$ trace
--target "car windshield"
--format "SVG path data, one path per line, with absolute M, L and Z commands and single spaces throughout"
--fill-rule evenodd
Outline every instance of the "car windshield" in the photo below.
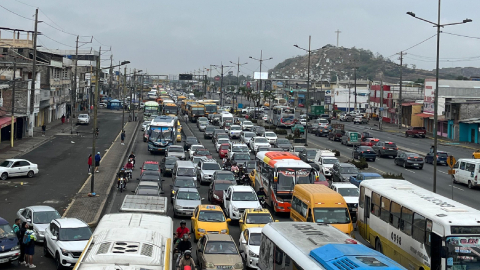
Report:
M 177 159 L 165 159 L 165 165 L 174 165 L 176 163 Z
M 340 173 L 345 174 L 357 174 L 358 172 L 357 168 L 355 167 L 341 167 L 340 169 Z
M 390 148 L 396 148 L 396 144 L 391 142 L 387 143 L 385 143 L 385 147 Z
M 205 248 L 204 253 L 207 254 L 238 254 L 238 251 L 234 242 L 232 241 L 208 241 Z
M 175 182 L 175 187 L 184 188 L 195 188 L 196 186 L 196 185 L 193 179 L 177 179 Z
M 233 146 L 232 148 L 232 152 L 249 152 L 249 150 L 247 146 Z
M 236 191 L 238 192 L 233 192 L 232 199 L 234 201 L 257 201 L 256 193 L 248 191 L 244 192 Z
M 254 246 L 260 246 L 261 240 L 261 234 L 259 233 L 251 233 L 249 237 L 249 245 Z
M 203 155 L 203 156 L 207 155 L 211 155 L 209 151 L 207 150 L 198 150 L 194 153 L 197 155 Z
M 255 134 L 251 132 L 245 132 L 244 135 L 244 137 L 246 137 L 250 138 L 254 136 L 255 136 Z
M 315 150 L 308 150 L 306 154 L 307 157 L 310 158 L 315 158 L 317 151 Z
M 243 125 L 252 125 L 254 124 L 250 121 L 243 121 Z
M 2 224 L 4 225 L 0 225 L 0 239 L 3 239 L 16 237 L 16 235 L 13 231 L 12 227 L 8 224 Z
M 255 141 L 255 143 L 268 143 L 267 139 L 265 138 L 256 138 Z
M 61 217 L 57 211 L 45 211 L 43 212 L 34 212 L 33 217 L 33 223 L 36 224 L 46 224 L 50 223 L 53 219 L 59 218 Z
M 233 156 L 233 160 L 250 160 L 250 154 L 240 153 L 238 153 Z
M 210 132 L 212 132 L 216 129 L 215 128 L 214 126 L 207 126 L 205 130 L 205 131 Z
M 236 130 L 237 131 L 242 130 L 241 127 L 237 126 L 231 126 L 230 130 Z
M 198 149 L 202 149 L 205 147 L 202 145 L 195 145 L 191 146 L 191 151 L 194 151 Z
M 222 150 L 228 150 L 229 149 L 229 145 L 221 145 L 220 148 Z
M 194 168 L 178 168 L 177 175 L 178 176 L 196 176 L 196 173 Z
M 446 157 L 449 155 L 446 153 L 438 153 L 436 154 L 440 157 Z
M 86 118 L 89 116 L 86 114 L 81 114 L 77 117 L 82 118 Z
M 271 215 L 269 214 L 260 213 L 256 214 L 251 213 L 247 215 L 246 222 L 248 224 L 266 224 L 272 222 L 273 222 Z
M 221 170 L 220 165 L 217 163 L 204 163 L 202 169 L 203 170 Z
M 265 132 L 265 137 L 276 137 L 276 134 L 272 132 Z
M 255 169 L 256 168 L 256 164 L 253 162 L 247 162 L 246 165 L 247 168 L 250 169 Z
M 177 199 L 184 200 L 200 200 L 200 196 L 198 192 L 197 192 L 179 191 L 177 195 Z
M 89 240 L 92 234 L 92 233 L 89 227 L 81 227 L 77 228 L 63 228 L 59 230 L 58 240 L 63 241 L 84 241 Z
M 198 221 L 209 222 L 223 222 L 226 220 L 222 211 L 200 211 L 198 218 Z
M 446 253 L 448 267 L 446 269 L 453 269 L 457 270 L 464 269 L 475 270 L 480 268 L 480 256 L 478 252 L 480 245 L 480 236 L 456 236 L 454 237 L 447 237 L 445 242 L 447 249 L 447 255 Z M 423 221 L 423 225 L 426 223 Z
M 11 167 L 11 166 L 13 162 L 9 161 L 2 161 L 4 162 L 0 163 L 0 167 Z
M 289 140 L 287 139 L 277 139 L 277 144 L 290 144 Z
M 169 147 L 168 151 L 171 152 L 184 152 L 183 148 L 179 147 Z
M 341 188 L 341 187 L 337 189 L 338 193 L 339 193 L 343 196 L 350 197 L 358 197 L 359 195 L 359 189 L 357 188 Z
M 304 150 L 306 148 L 304 147 L 295 147 L 294 150 L 296 152 L 300 152 Z
M 216 180 L 225 180 L 234 181 L 235 179 L 234 175 L 232 174 L 234 173 L 219 173 L 221 174 L 217 174 Z
M 368 146 L 361 146 L 363 147 L 358 147 L 359 151 L 372 151 L 373 153 L 373 148 L 372 148 Z
M 228 189 L 228 187 L 232 186 L 232 184 L 230 183 L 217 183 L 216 185 L 215 183 L 214 189 L 217 191 L 224 191 Z
M 314 208 L 314 219 L 316 223 L 337 224 L 343 224 L 350 223 L 350 218 L 349 213 L 347 208 Z
M 338 162 L 338 159 L 334 158 L 336 159 L 330 158 L 332 159 L 323 159 L 322 165 L 323 164 L 334 164 Z
M 141 187 L 143 188 L 139 188 L 135 194 L 136 195 L 153 196 L 158 196 L 158 192 L 159 190 L 158 188 L 146 187 Z

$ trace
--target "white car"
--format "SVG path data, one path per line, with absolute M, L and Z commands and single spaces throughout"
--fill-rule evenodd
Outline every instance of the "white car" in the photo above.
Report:
M 30 161 L 23 159 L 7 159 L 0 164 L 0 179 L 5 180 L 10 177 L 25 176 L 30 178 L 39 173 L 38 165 L 30 162 Z
M 83 124 L 88 125 L 90 120 L 90 116 L 87 114 L 79 114 L 77 118 L 77 124 Z
M 234 143 L 236 144 L 231 144 L 228 153 L 228 158 L 232 159 L 233 153 L 241 152 L 246 153 L 250 153 L 251 150 L 250 150 L 246 144 L 238 143 Z
M 70 267 L 76 264 L 77 261 L 88 242 L 92 234 L 88 224 L 76 218 L 59 218 L 51 221 L 50 226 L 45 229 L 44 256 L 52 256 L 56 261 L 57 266 L 65 267 Z
M 141 131 L 145 131 L 145 129 L 148 128 L 146 127 L 150 125 L 151 121 L 144 121 L 142 124 L 142 126 Z
M 61 218 L 60 214 L 53 208 L 49 206 L 37 205 L 39 206 L 33 206 L 22 208 L 17 211 L 17 216 L 22 222 L 26 222 L 33 230 L 37 237 L 37 242 L 44 242 L 44 238 L 45 238 L 44 234 L 51 221 L 55 219 Z
M 243 121 L 241 125 L 242 129 L 242 130 L 246 131 L 244 130 L 248 130 L 250 131 L 253 127 L 254 126 L 252 122 L 250 121 Z
M 230 138 L 240 138 L 242 131 L 242 127 L 239 125 L 232 125 L 228 131 L 228 134 Z
M 189 156 L 190 158 L 193 157 L 194 152 L 198 149 L 201 149 L 206 148 L 202 145 L 198 144 L 195 144 L 191 146 L 189 150 Z
M 215 144 L 216 151 L 219 152 L 220 146 L 221 144 L 228 143 L 230 144 L 230 139 L 226 138 L 221 138 L 217 140 Z
M 276 142 L 277 138 L 277 137 L 276 133 L 269 131 L 268 131 L 264 133 L 264 137 L 267 139 L 270 144 L 274 144 Z
M 301 119 L 300 120 L 300 124 L 304 126 L 308 125 L 307 124 L 307 119 L 303 118 Z
M 227 216 L 233 220 L 239 220 L 246 209 L 251 208 L 261 208 L 261 206 L 254 190 L 251 186 L 230 186 L 224 194 L 223 200 L 224 204 L 224 208 Z
M 259 247 L 260 249 L 261 237 L 262 227 L 255 227 L 246 229 L 241 233 L 239 241 L 239 248 L 240 254 L 246 264 L 247 268 L 258 269 Z
M 270 148 L 271 146 L 269 142 L 266 137 L 262 137 L 256 136 L 258 137 L 253 137 L 250 142 L 250 148 L 255 152 L 257 151 L 258 147 L 266 147 Z
M 241 133 L 240 141 L 248 145 L 250 144 L 250 140 L 257 135 L 253 132 L 245 131 Z
M 341 194 L 345 200 L 347 204 L 352 219 L 355 219 L 357 211 L 359 200 L 360 191 L 358 187 L 353 184 L 349 183 L 332 183 L 330 186 L 332 190 L 333 190 Z

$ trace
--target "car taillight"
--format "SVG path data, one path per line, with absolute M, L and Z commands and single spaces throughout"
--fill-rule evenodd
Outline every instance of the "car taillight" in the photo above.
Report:
M 384 146 L 383 149 L 386 149 Z
M 409 157 L 407 159 L 409 160 L 413 158 Z

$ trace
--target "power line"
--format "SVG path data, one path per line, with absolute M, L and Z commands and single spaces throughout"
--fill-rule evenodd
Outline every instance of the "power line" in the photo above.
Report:
M 0 5 L 0 7 L 1 7 L 6 10 L 18 16 L 28 20 L 35 21 L 35 20 L 24 16 L 17 13 L 13 11 L 8 9 L 2 5 Z
M 34 8 L 38 8 L 38 7 L 25 3 L 18 0 L 15 0 L 15 1 L 20 3 Z
M 94 36 L 92 36 L 94 40 L 98 42 L 100 45 L 109 47 L 109 45 L 106 45 L 97 40 Z
M 425 42 L 436 36 L 438 34 L 435 34 L 430 37 L 410 47 L 404 50 L 401 51 L 405 52 L 413 48 L 420 45 Z M 396 53 L 392 55 L 387 57 L 388 58 L 392 58 L 390 57 L 394 56 L 398 54 Z
M 63 43 L 51 38 L 44 34 L 40 35 L 44 37 L 45 37 L 57 43 L 68 47 L 75 48 L 75 46 L 68 45 Z
M 43 9 L 39 9 L 40 12 L 46 17 L 54 24 L 58 27 L 63 30 L 61 27 L 62 26 L 60 26 L 56 23 L 41 10 Z M 16 0 L 17 2 L 19 1 L 17 0 Z
M 51 27 L 52 28 L 59 31 L 64 33 L 67 34 L 71 35 L 76 37 L 77 36 L 79 35 L 75 34 L 65 31 L 54 26 L 46 22 L 43 22 L 41 23 Z
M 447 32 L 443 32 L 442 30 L 442 33 L 456 36 L 475 39 L 480 39 L 480 37 L 475 37 L 464 35 L 456 34 Z

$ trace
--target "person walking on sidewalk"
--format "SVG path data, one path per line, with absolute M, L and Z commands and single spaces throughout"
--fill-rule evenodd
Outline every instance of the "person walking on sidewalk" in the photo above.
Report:
M 43 122 L 42 129 L 42 136 L 45 136 L 46 128 L 45 122 L 44 124 Z
M 88 158 L 88 174 L 91 174 L 92 162 L 92 154 L 90 154 Z
M 121 145 L 124 145 L 125 134 L 125 130 L 122 130 L 121 137 Z
M 23 238 L 23 242 L 25 246 L 26 265 L 30 268 L 34 268 L 36 267 L 33 263 L 33 257 L 35 249 L 35 243 L 37 240 L 36 235 L 33 230 L 29 230 L 29 225 L 27 224 L 26 226 L 27 230 Z
M 100 167 L 100 161 L 101 159 L 100 152 L 96 152 L 98 153 L 95 156 L 95 171 L 96 173 L 100 172 L 98 170 L 99 165 Z
M 61 121 L 63 125 L 65 122 L 65 115 L 63 114 L 61 118 Z

